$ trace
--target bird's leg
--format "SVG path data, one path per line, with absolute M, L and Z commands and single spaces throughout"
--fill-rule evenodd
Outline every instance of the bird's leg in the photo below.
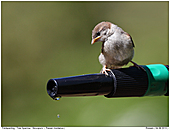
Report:
M 104 65 L 101 71 L 101 73 L 102 73 L 108 76 L 108 75 L 107 71 L 111 71 L 109 68 L 108 70 L 106 65 Z
M 143 67 L 132 61 L 130 61 L 133 65 L 139 69 L 141 69 L 145 71 L 146 71 Z

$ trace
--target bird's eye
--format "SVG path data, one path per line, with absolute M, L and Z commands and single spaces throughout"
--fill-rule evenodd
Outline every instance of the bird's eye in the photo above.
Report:
M 96 35 L 99 36 L 100 36 L 100 32 L 97 32 Z
M 106 32 L 103 34 L 106 35 Z

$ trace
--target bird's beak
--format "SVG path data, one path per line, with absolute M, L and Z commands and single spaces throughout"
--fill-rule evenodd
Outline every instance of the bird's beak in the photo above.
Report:
M 99 36 L 94 39 L 93 38 L 91 44 L 93 44 L 98 41 L 101 37 L 102 36 Z

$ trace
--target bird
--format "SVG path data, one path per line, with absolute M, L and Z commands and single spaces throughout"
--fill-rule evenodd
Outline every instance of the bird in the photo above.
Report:
M 99 72 L 107 74 L 106 70 L 107 71 L 111 71 L 111 69 L 117 69 L 121 68 L 125 65 L 127 65 L 130 61 L 134 66 L 144 69 L 136 63 L 132 61 L 132 60 L 134 56 L 134 48 L 135 46 L 131 36 L 121 28 L 117 26 L 117 25 L 110 22 L 104 21 L 96 25 L 92 31 L 92 39 L 91 44 L 93 44 L 100 41 L 101 42 L 102 42 L 101 52 L 99 56 L 99 61 L 100 63 L 103 67 L 101 71 Z

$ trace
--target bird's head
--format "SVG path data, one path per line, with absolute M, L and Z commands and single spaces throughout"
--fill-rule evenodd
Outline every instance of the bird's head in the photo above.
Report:
M 108 22 L 102 22 L 98 24 L 97 24 L 92 31 L 92 39 L 91 44 L 95 44 L 94 43 L 99 41 L 104 42 L 105 42 L 108 37 L 110 36 L 111 32 L 111 27 L 112 23 Z

